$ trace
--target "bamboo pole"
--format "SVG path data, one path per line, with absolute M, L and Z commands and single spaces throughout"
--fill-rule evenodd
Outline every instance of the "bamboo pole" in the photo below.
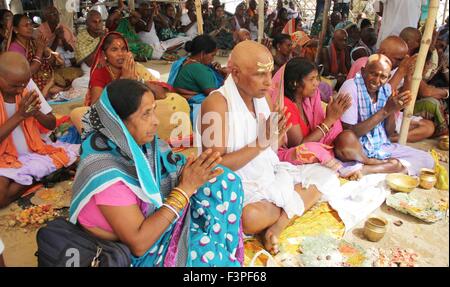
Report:
M 201 0 L 195 0 L 196 16 L 197 20 L 198 34 L 201 35 L 203 34 L 203 20 L 202 15 Z
M 324 40 L 326 33 L 328 29 L 328 15 L 331 5 L 331 0 L 325 0 L 325 4 L 323 12 L 323 17 L 321 33 L 320 32 L 318 47 L 316 52 L 315 59 L 316 64 L 319 64 L 319 56 L 322 50 Z
M 129 0 L 128 3 L 129 3 L 129 7 L 130 11 L 134 11 L 135 9 L 135 1 L 133 0 Z
M 403 113 L 403 119 L 400 132 L 399 141 L 400 144 L 406 144 L 407 140 L 408 133 L 416 99 L 419 87 L 421 81 L 426 58 L 430 45 L 435 24 L 439 5 L 439 0 L 430 0 L 428 15 L 425 25 L 424 33 L 422 38 L 419 52 L 415 67 L 415 68 L 411 85 L 411 94 L 412 100 L 406 108 Z
M 264 36 L 264 9 L 265 1 L 263 0 L 259 0 L 258 3 L 258 42 L 261 44 Z

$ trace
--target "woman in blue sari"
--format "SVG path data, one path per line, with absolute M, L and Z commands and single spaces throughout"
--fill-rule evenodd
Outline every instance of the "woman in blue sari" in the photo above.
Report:
M 227 71 L 217 63 L 213 63 L 217 50 L 217 46 L 215 41 L 210 35 L 200 35 L 185 44 L 185 50 L 190 53 L 188 57 L 184 57 L 173 63 L 169 76 L 168 83 L 174 87 L 176 92 L 180 94 L 187 99 L 191 110 L 190 115 L 192 125 L 195 127 L 194 120 L 196 119 L 200 106 L 206 97 L 213 91 L 219 88 L 222 84 L 227 75 Z
M 186 159 L 181 155 L 172 153 L 167 144 L 157 138 L 156 131 L 159 122 L 155 115 L 156 102 L 150 89 L 145 84 L 132 80 L 122 79 L 110 83 L 104 90 L 99 101 L 92 106 L 84 119 L 82 150 L 80 161 L 73 187 L 73 197 L 70 209 L 70 221 L 79 224 L 93 235 L 105 240 L 121 241 L 128 246 L 132 254 L 132 266 L 241 266 L 243 257 L 242 233 L 240 223 L 243 195 L 240 178 L 230 170 L 218 165 L 221 160 L 221 155 L 208 151 L 195 158 L 191 156 Z M 123 94 L 127 94 L 127 101 L 123 101 Z

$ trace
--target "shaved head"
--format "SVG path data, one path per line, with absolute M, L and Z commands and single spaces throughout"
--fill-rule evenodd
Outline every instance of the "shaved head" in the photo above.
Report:
M 417 29 L 412 27 L 407 27 L 402 30 L 399 36 L 401 38 L 407 43 L 409 50 L 409 55 L 413 55 L 417 50 L 420 46 L 420 44 L 422 36 L 421 32 Z
M 374 96 L 381 87 L 388 81 L 392 66 L 391 62 L 385 55 L 379 54 L 374 54 L 369 57 L 365 67 L 361 68 L 361 74 L 364 80 L 366 88 L 370 95 Z
M 398 67 L 400 63 L 405 57 L 409 51 L 407 43 L 401 38 L 397 36 L 389 36 L 381 42 L 380 47 L 378 51 L 379 54 L 382 54 L 388 57 L 392 64 L 392 68 L 394 69 Z
M 14 52 L 6 52 L 0 55 L 0 90 L 4 97 L 13 97 L 18 94 L 21 94 L 29 82 L 31 77 L 31 72 L 29 64 L 26 58 L 22 55 L 18 53 Z
M 272 73 L 274 65 L 272 54 L 265 46 L 254 41 L 246 40 L 236 45 L 232 51 L 228 63 L 228 67 L 242 97 L 249 99 L 254 97 L 259 98 L 267 96 L 271 85 Z
M 346 30 L 342 29 L 339 29 L 335 31 L 333 35 L 333 40 L 332 40 L 336 49 L 339 51 L 340 51 L 345 49 L 347 45 L 348 34 Z
M 232 51 L 230 56 L 229 63 L 230 67 L 238 67 L 242 69 L 252 68 L 257 66 L 257 63 L 262 63 L 266 64 L 273 60 L 271 52 L 265 46 L 258 43 L 256 41 L 246 40 L 236 45 Z
M 389 70 L 392 66 L 392 64 L 388 57 L 384 56 L 386 55 L 378 54 L 374 54 L 370 56 L 369 56 L 368 60 L 366 64 L 366 67 L 370 67 L 370 65 L 376 64 L 380 64 L 386 68 L 389 68 Z
M 14 52 L 5 52 L 0 55 L 0 76 L 2 77 L 17 76 L 21 77 L 26 76 L 31 76 L 30 66 L 26 58 L 22 55 L 18 53 Z
M 239 43 L 246 40 L 251 40 L 251 36 L 250 32 L 246 29 L 244 28 L 242 28 L 237 32 L 236 43 Z

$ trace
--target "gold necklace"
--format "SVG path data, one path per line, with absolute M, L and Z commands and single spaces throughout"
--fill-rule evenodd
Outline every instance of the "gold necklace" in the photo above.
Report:
M 108 62 L 106 65 L 106 67 L 107 69 L 112 79 L 112 80 L 116 80 L 117 78 L 117 77 L 112 70 Z

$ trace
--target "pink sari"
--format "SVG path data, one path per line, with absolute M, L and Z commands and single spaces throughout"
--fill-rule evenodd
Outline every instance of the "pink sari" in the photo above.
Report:
M 343 130 L 341 122 L 337 121 L 330 129 L 326 136 L 322 137 L 319 142 L 307 142 L 295 147 L 290 147 L 284 146 L 279 148 L 278 152 L 278 156 L 281 161 L 286 161 L 296 165 L 315 163 L 320 163 L 328 167 L 332 166 L 335 160 L 332 144 L 336 138 Z M 302 104 L 302 107 L 308 122 L 307 124 L 311 131 L 324 121 L 325 117 L 321 102 L 320 91 L 318 88 L 313 96 L 305 99 Z M 284 105 L 284 82 L 284 73 L 286 65 L 284 64 L 274 76 L 272 80 L 271 98 L 273 103 L 279 103 L 279 105 Z

